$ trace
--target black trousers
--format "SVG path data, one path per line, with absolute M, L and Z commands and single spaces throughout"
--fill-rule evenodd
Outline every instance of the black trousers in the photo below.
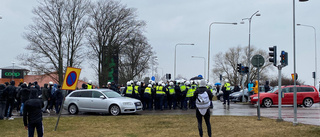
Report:
M 200 137 L 203 137 L 202 122 L 202 118 L 203 116 L 207 127 L 208 136 L 211 137 L 211 131 L 210 116 L 210 109 L 207 109 L 207 111 L 204 116 L 200 113 L 198 109 L 196 109 L 196 115 L 198 123 L 198 128 Z
M 35 129 L 36 129 L 38 137 L 43 137 L 43 135 L 44 131 L 42 130 L 44 130 L 43 127 L 42 121 L 37 123 L 28 124 L 28 137 L 34 137 L 34 133 Z
M 225 91 L 223 94 L 224 101 L 223 105 L 224 103 L 225 105 L 227 100 L 227 105 L 231 104 L 229 102 L 229 98 L 230 92 L 229 91 Z

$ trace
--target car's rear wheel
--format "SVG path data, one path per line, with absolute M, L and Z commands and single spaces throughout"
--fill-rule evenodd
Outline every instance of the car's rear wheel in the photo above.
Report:
M 78 108 L 75 104 L 71 104 L 68 109 L 68 112 L 73 115 L 77 114 L 78 112 Z
M 268 108 L 272 106 L 273 103 L 271 99 L 269 98 L 267 98 L 263 100 L 262 105 Z
M 313 100 L 310 98 L 305 98 L 303 102 L 303 106 L 306 107 L 311 107 L 313 104 Z
M 110 114 L 115 116 L 120 114 L 120 107 L 117 105 L 111 105 L 109 109 Z

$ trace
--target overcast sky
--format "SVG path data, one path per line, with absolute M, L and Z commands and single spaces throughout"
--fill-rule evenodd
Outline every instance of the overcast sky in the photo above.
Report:
M 194 46 L 189 46 L 181 45 L 177 46 L 177 73 L 187 78 L 199 75 L 204 75 L 204 63 L 202 58 L 191 58 L 191 56 L 200 56 L 205 57 L 207 63 L 208 51 L 208 42 L 209 24 L 212 22 L 236 22 L 240 25 L 225 25 L 213 24 L 211 31 L 211 57 L 210 68 L 212 69 L 214 53 L 225 52 L 232 47 L 248 45 L 248 22 L 246 19 L 245 24 L 239 24 L 243 18 L 248 18 L 254 13 L 259 10 L 260 16 L 256 16 L 252 18 L 251 36 L 251 46 L 268 51 L 269 47 L 277 45 L 279 56 L 281 50 L 287 51 L 289 55 L 289 65 L 283 69 L 282 73 L 289 78 L 293 72 L 293 0 L 196 0 L 127 0 L 122 0 L 121 3 L 126 5 L 131 8 L 137 8 L 138 19 L 146 21 L 147 25 L 145 34 L 157 54 L 159 65 L 163 70 L 164 74 L 169 73 L 173 75 L 174 67 L 174 57 L 175 45 L 179 43 L 194 43 Z M 24 48 L 29 44 L 22 36 L 27 26 L 33 23 L 31 19 L 33 16 L 31 10 L 39 4 L 36 0 L 0 0 L 0 33 L 1 58 L 0 63 L 0 67 L 12 66 L 12 62 L 22 67 L 16 58 L 19 54 L 27 52 Z M 313 85 L 313 79 L 311 74 L 315 69 L 315 48 L 314 33 L 313 28 L 296 26 L 296 63 L 299 79 L 304 81 L 308 84 Z M 296 0 L 296 23 L 311 25 L 318 29 L 319 25 L 320 1 L 316 0 L 301 3 Z M 80 77 L 86 77 L 93 80 L 94 72 L 84 66 Z M 277 77 L 278 71 L 275 69 L 270 75 Z M 216 82 L 217 78 L 209 78 L 212 83 Z M 159 73 L 162 73 L 162 69 L 158 69 Z M 316 50 L 319 51 L 319 46 Z M 280 60 L 278 55 L 278 61 Z

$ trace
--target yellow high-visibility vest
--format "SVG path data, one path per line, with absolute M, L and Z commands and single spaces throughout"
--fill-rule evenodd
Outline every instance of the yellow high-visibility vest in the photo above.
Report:
M 188 89 L 186 97 L 193 97 L 194 93 L 196 90 L 196 85 L 191 85 L 190 89 L 189 87 Z
M 169 91 L 170 96 L 171 95 L 175 94 L 175 90 L 174 87 L 170 86 L 168 87 Z
M 138 90 L 139 86 L 135 86 L 134 89 L 135 93 L 138 94 L 139 94 Z
M 224 87 L 226 87 L 226 91 L 230 91 L 231 87 L 230 89 L 230 83 L 226 83 L 225 82 Z
M 88 84 L 87 85 L 87 89 L 92 89 L 92 85 Z
M 126 93 L 127 94 L 132 94 L 133 88 L 132 86 L 127 86 Z
M 165 94 L 164 90 L 163 92 L 163 87 L 161 86 L 157 86 L 156 89 L 156 94 Z
M 151 95 L 151 89 L 152 88 L 148 87 L 146 88 L 144 93 L 146 94 L 146 93 Z

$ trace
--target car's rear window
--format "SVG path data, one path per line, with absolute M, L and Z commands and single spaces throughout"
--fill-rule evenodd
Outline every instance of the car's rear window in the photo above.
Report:
M 314 89 L 311 87 L 299 87 L 297 88 L 298 90 L 296 91 L 301 92 L 314 92 Z
M 87 97 L 91 98 L 92 96 L 92 95 L 91 91 L 80 91 L 78 92 L 74 92 L 69 96 L 72 97 Z

